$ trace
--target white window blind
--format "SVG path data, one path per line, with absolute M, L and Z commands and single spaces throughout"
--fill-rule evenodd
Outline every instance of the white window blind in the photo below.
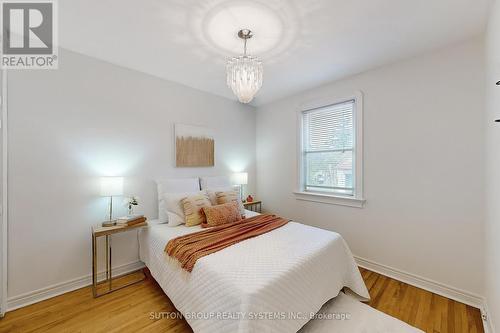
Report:
M 355 100 L 350 100 L 302 112 L 302 129 L 303 177 L 304 191 L 323 192 L 351 196 L 355 195 L 355 132 L 354 120 Z

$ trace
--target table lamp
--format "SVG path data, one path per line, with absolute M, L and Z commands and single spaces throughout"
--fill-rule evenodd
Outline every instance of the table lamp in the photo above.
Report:
M 240 191 L 240 197 L 243 203 L 244 200 L 243 195 L 243 185 L 247 185 L 248 183 L 248 173 L 244 172 L 239 172 L 241 173 L 234 173 L 231 177 L 232 183 L 236 185 L 239 185 Z
M 113 200 L 113 196 L 119 196 L 123 195 L 123 177 L 101 177 L 101 190 L 100 192 L 101 196 L 110 197 L 109 212 L 109 220 L 104 222 L 103 221 L 103 226 L 110 226 L 115 224 L 112 218 Z

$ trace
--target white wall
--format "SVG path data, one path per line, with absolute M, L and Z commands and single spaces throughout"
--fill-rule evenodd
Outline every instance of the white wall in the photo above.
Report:
M 126 177 L 125 192 L 140 196 L 143 204 L 140 210 L 153 219 L 157 215 L 155 179 L 207 175 L 220 175 L 243 170 L 249 171 L 249 190 L 252 191 L 255 171 L 255 113 L 253 108 L 157 78 L 67 51 L 60 50 L 60 69 L 52 71 L 11 71 L 9 78 L 9 215 L 8 292 L 9 298 L 91 274 L 91 242 L 90 227 L 106 218 L 107 200 L 99 197 L 99 176 L 121 175 Z M 174 168 L 173 126 L 175 122 L 214 128 L 216 143 L 216 168 Z M 136 261 L 138 257 L 136 235 L 116 235 L 114 243 L 114 267 Z M 122 206 L 120 214 L 126 212 Z
M 486 43 L 486 59 L 487 57 L 486 86 L 487 101 L 486 108 L 486 172 L 485 176 L 486 186 L 486 221 L 485 225 L 486 245 L 486 296 L 489 309 L 490 322 L 500 325 L 500 171 L 500 123 L 494 123 L 494 119 L 500 119 L 500 86 L 496 86 L 495 83 L 500 80 L 500 2 L 497 0 L 492 8 L 487 32 Z
M 472 293 L 483 294 L 483 157 L 484 57 L 482 40 L 477 39 L 430 54 L 421 56 L 368 72 L 305 92 L 301 94 L 258 108 L 257 123 L 257 189 L 266 209 L 305 223 L 336 231 L 343 235 L 355 255 Z M 297 135 L 296 112 L 302 103 L 324 98 L 350 96 L 357 90 L 364 92 L 364 166 L 366 207 L 361 209 L 295 200 L 292 192 L 297 189 Z

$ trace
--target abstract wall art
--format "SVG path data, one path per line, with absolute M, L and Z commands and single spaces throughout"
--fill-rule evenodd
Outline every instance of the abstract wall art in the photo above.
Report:
M 215 142 L 213 134 L 213 130 L 204 127 L 198 126 L 175 124 L 175 137 L 176 167 L 210 167 L 214 166 L 215 146 Z

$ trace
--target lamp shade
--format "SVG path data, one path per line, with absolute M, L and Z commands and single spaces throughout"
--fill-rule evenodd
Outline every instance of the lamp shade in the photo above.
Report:
M 123 177 L 101 177 L 101 193 L 100 191 L 101 196 L 118 196 L 123 195 Z
M 242 173 L 235 173 L 231 176 L 231 180 L 233 184 L 240 185 L 244 185 L 248 184 L 248 173 L 244 172 L 240 172 Z

